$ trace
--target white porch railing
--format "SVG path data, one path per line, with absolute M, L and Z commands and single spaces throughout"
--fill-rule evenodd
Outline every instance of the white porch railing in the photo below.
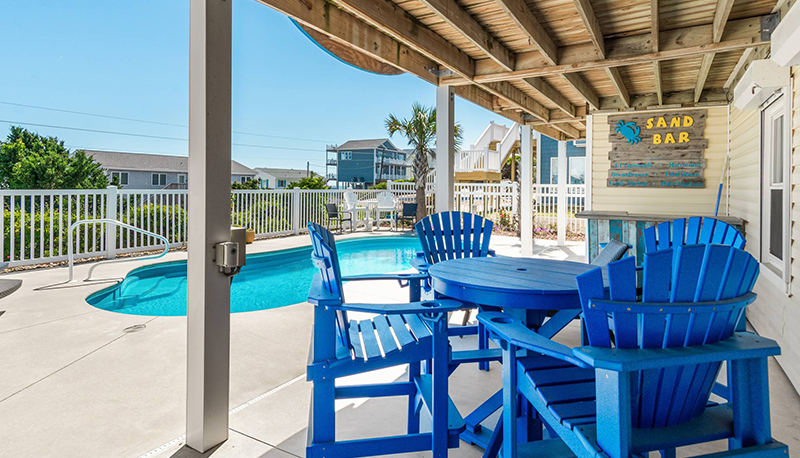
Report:
M 0 222 L 0 256 L 12 266 L 64 261 L 68 259 L 70 225 L 80 220 L 99 220 L 76 226 L 72 246 L 75 258 L 100 257 L 114 258 L 117 253 L 155 250 L 164 245 L 154 237 L 101 221 L 105 219 L 115 220 L 159 235 L 167 239 L 170 247 L 183 246 L 187 240 L 188 190 L 134 190 L 110 188 L 93 190 L 1 190 L 0 198 L 4 214 Z M 293 190 L 236 190 L 231 192 L 231 223 L 253 229 L 259 237 L 301 233 L 310 221 L 328 224 L 324 203 L 342 204 L 345 190 Z M 518 185 L 510 183 L 457 183 L 454 189 L 454 208 L 479 214 L 504 225 L 513 225 L 520 208 Z M 537 185 L 535 189 L 535 227 L 555 230 L 557 222 L 557 185 Z M 585 189 L 584 185 L 568 185 L 566 198 L 567 226 L 570 231 L 585 232 L 584 221 L 573 217 L 584 207 Z M 400 201 L 411 202 L 415 199 L 414 182 L 389 182 L 388 188 Z M 371 208 L 375 207 L 378 190 L 353 190 L 361 201 Z M 434 183 L 428 183 L 426 195 L 426 205 L 429 213 L 434 211 Z
M 501 172 L 501 155 L 500 151 L 492 150 L 488 148 L 477 150 L 459 150 L 456 154 L 456 158 L 454 166 L 456 173 L 481 171 L 488 172 Z

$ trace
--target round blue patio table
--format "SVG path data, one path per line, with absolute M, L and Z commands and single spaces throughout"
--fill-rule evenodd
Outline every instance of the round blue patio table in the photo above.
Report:
M 589 264 L 575 262 L 541 259 L 502 257 L 476 257 L 456 259 L 440 262 L 430 266 L 429 271 L 433 288 L 436 292 L 455 299 L 482 305 L 505 308 L 518 308 L 536 310 L 580 309 L 575 277 L 597 267 Z
M 575 277 L 597 267 L 586 263 L 541 259 L 502 257 L 476 257 L 443 261 L 430 266 L 429 271 L 434 291 L 444 296 L 485 307 L 501 308 L 531 325 L 539 326 L 537 332 L 548 338 L 552 337 L 579 315 L 580 307 L 577 285 Z M 485 449 L 484 457 L 496 457 L 502 443 L 501 424 L 499 420 L 493 431 L 480 424 L 502 405 L 502 389 L 466 417 L 467 429 L 461 436 L 465 441 L 481 446 Z M 527 441 L 541 434 L 541 424 L 530 424 L 526 429 L 530 430 Z M 554 316 L 544 321 L 546 311 L 559 310 Z M 480 348 L 488 348 L 488 343 L 479 338 Z M 524 415 L 532 423 L 531 411 Z M 526 405 L 524 411 L 533 408 Z M 526 311 L 540 311 L 532 314 Z

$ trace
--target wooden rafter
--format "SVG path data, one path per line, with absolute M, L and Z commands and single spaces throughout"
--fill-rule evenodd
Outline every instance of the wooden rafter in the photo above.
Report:
M 589 34 L 591 40 L 595 47 L 600 59 L 605 59 L 605 44 L 603 34 L 599 23 L 597 19 L 592 6 L 590 0 L 573 0 L 577 10 Z
M 396 5 L 389 0 L 340 0 L 336 3 L 352 14 L 397 40 L 406 44 L 431 59 L 439 62 L 461 76 L 470 79 L 474 74 L 474 61 L 464 52 L 427 27 L 421 25 Z
M 549 121 L 550 110 L 512 85 L 508 82 L 493 82 L 482 85 L 484 89 L 507 101 L 511 104 L 529 113 L 546 122 Z
M 619 70 L 617 67 L 611 67 L 605 69 L 607 74 L 613 85 L 617 93 L 621 99 L 625 107 L 628 108 L 630 107 L 630 96 L 628 91 L 624 83 L 623 79 Z
M 543 97 L 547 99 L 554 104 L 565 113 L 574 118 L 576 110 L 574 105 L 564 96 L 550 85 L 542 78 L 528 78 L 523 80 L 527 84 Z
M 339 9 L 332 6 L 324 0 L 308 0 L 303 3 L 292 0 L 258 0 L 263 3 L 287 15 L 302 24 L 328 36 L 337 41 L 434 84 L 438 84 L 438 77 L 429 70 L 438 68 L 437 62 L 423 55 L 381 32 L 365 24 L 355 17 Z
M 754 48 L 748 48 L 743 52 L 723 86 L 723 89 L 727 89 L 730 88 L 739 73 L 744 66 L 747 62 L 750 57 L 750 55 L 754 52 Z
M 565 73 L 560 75 L 592 108 L 597 109 L 600 107 L 599 98 L 597 94 L 578 73 Z
M 505 12 L 539 49 L 543 58 L 551 65 L 556 65 L 558 62 L 558 50 L 556 45 L 551 38 L 542 27 L 524 0 L 496 0 Z
M 463 8 L 454 0 L 420 0 L 440 18 L 456 30 L 487 55 L 505 69 L 514 70 L 514 54 L 502 44 Z
M 732 8 L 735 0 L 718 0 L 712 24 L 712 39 L 715 44 L 721 41 Z M 695 92 L 694 99 L 695 103 L 699 101 L 714 59 L 715 53 L 704 54 L 695 87 Z
M 739 50 L 755 47 L 768 43 L 761 38 L 760 16 L 728 22 L 721 41 L 715 44 L 712 40 L 712 25 L 705 25 L 669 30 L 661 30 L 660 35 L 659 52 L 652 52 L 649 41 L 651 37 L 649 33 L 606 40 L 607 55 L 605 60 L 599 60 L 593 57 L 596 53 L 592 44 L 561 47 L 559 51 L 559 65 L 550 65 L 536 53 L 517 53 L 516 71 L 511 72 L 501 70 L 494 62 L 487 59 L 476 61 L 474 81 L 480 83 L 492 81 L 519 80 L 530 77 L 553 75 L 629 65 L 646 64 L 659 61 L 698 56 L 711 53 Z M 443 84 L 469 84 L 461 77 L 447 77 L 442 79 Z
M 660 36 L 660 25 L 658 0 L 651 0 L 650 6 L 651 22 L 652 52 L 659 52 Z M 659 105 L 663 105 L 663 93 L 661 69 L 661 64 L 658 60 L 653 63 L 653 70 L 655 87 Z

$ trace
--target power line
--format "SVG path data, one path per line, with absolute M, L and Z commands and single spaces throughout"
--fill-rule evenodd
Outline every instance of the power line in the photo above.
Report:
M 184 124 L 171 123 L 118 116 L 79 111 L 25 104 L 4 101 L 0 101 L 0 104 L 12 106 L 28 108 L 88 116 L 150 124 L 185 128 L 189 127 Z M 328 143 L 336 143 L 331 141 L 293 137 L 264 134 L 240 131 L 231 131 L 235 134 L 257 136 L 261 137 L 283 139 L 309 142 Z
M 0 119 L 0 122 L 17 125 L 43 127 L 77 131 L 117 135 L 145 138 L 170 140 L 188 142 L 187 138 L 172 137 L 133 133 L 83 128 L 34 123 L 4 120 Z M 253 144 L 239 143 L 232 143 L 233 146 L 250 147 L 255 148 L 279 150 L 307 151 L 312 152 L 319 153 L 320 149 L 303 148 Z

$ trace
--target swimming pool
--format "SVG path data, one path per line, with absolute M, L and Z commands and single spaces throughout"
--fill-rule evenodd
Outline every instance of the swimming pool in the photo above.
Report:
M 268 309 L 306 302 L 311 281 L 317 270 L 310 261 L 310 246 L 293 249 L 248 255 L 247 264 L 233 280 L 231 288 L 231 312 L 235 313 Z M 104 310 L 133 315 L 164 316 L 186 316 L 186 260 L 148 265 L 131 271 L 122 282 L 93 294 L 86 299 L 89 304 Z M 411 268 L 409 263 L 419 248 L 418 240 L 414 237 L 399 236 L 395 237 L 374 237 L 341 241 L 336 244 L 343 275 L 396 272 Z

